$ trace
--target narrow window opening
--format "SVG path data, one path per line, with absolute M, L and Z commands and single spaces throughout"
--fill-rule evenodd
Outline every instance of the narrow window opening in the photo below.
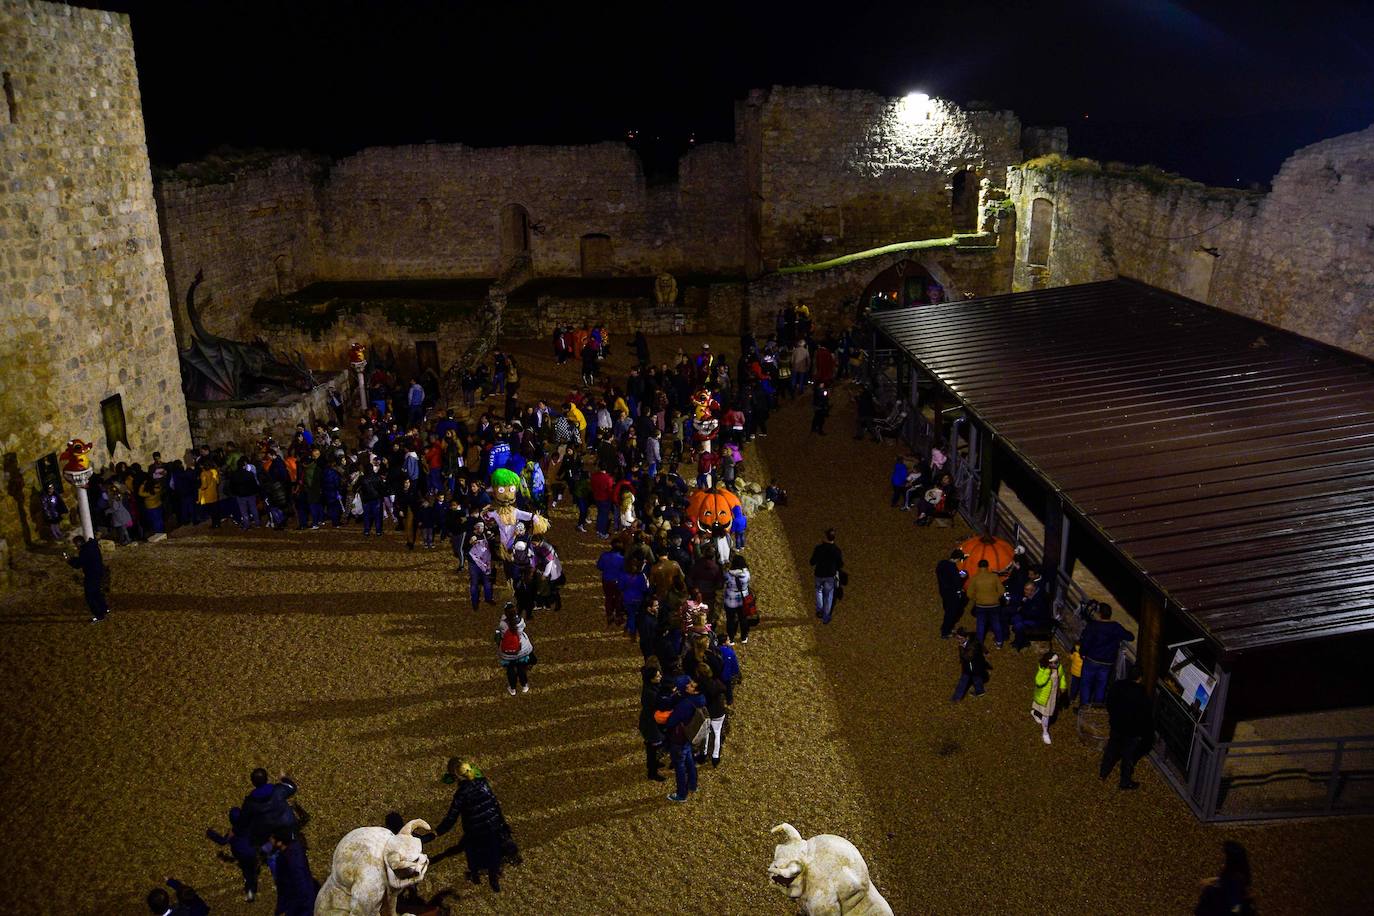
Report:
M 3 91 L 5 103 L 4 123 L 11 124 L 18 123 L 17 106 L 12 78 L 10 71 L 4 71 L 0 76 L 0 81 L 3 85 Z

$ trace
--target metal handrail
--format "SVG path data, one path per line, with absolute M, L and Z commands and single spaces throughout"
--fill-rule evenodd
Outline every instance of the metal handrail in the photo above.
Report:
M 1325 738 L 1309 738 L 1237 741 L 1223 742 L 1219 743 L 1231 749 L 1237 748 L 1290 746 L 1304 744 L 1330 744 L 1335 743 L 1346 744 L 1368 742 L 1374 745 L 1374 735 L 1356 735 Z M 1290 752 L 1278 750 L 1247 753 L 1243 756 L 1252 757 L 1274 755 L 1284 755 Z M 1374 750 L 1374 746 L 1369 749 Z

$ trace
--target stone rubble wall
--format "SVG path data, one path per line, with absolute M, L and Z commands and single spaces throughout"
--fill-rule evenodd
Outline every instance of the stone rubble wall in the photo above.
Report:
M 1374 149 L 1374 127 L 1299 149 L 1280 169 L 1268 194 L 1214 188 L 1178 180 L 1140 179 L 1129 172 L 1010 168 L 1007 184 L 1019 215 L 1014 282 L 1016 290 L 1079 283 L 1126 276 L 1374 358 Z M 1054 203 L 1049 259 L 1043 268 L 1029 264 L 1032 206 L 1038 197 Z
M 191 433 L 196 447 L 203 445 L 214 447 L 233 444 L 257 454 L 256 445 L 268 434 L 283 447 L 293 439 L 298 423 L 305 421 L 313 431 L 317 424 L 333 425 L 333 417 L 328 405 L 328 387 L 335 387 L 352 409 L 356 410 L 357 393 L 356 378 L 347 370 L 331 377 L 325 382 L 306 392 L 286 395 L 273 404 L 250 407 L 240 407 L 201 402 L 188 405 Z
M 757 221 L 760 233 L 759 249 L 764 269 L 819 260 L 900 241 L 944 237 L 952 234 L 951 185 L 954 174 L 968 169 L 999 184 L 1007 166 L 1021 162 L 1021 122 L 1010 112 L 963 111 L 951 103 L 935 98 L 919 110 L 904 101 L 867 92 L 818 87 L 780 87 L 752 92 L 738 114 L 752 169 L 757 168 Z
M 5 178 L 0 208 L 0 443 L 9 495 L 0 508 L 0 535 L 14 547 L 36 537 L 42 520 L 37 510 L 35 460 L 61 449 L 73 435 L 95 443 L 92 461 L 98 468 L 114 460 L 146 460 L 154 449 L 178 458 L 191 444 L 163 263 L 129 19 L 126 15 L 30 0 L 0 2 L 0 64 L 9 75 L 16 100 L 13 109 L 0 97 L 0 173 Z M 122 399 L 130 445 L 108 450 L 99 402 L 117 393 Z
M 1258 224 L 1252 234 L 1244 268 L 1221 270 L 1226 258 L 1224 252 L 1218 267 L 1216 304 L 1369 357 L 1374 357 L 1374 128 L 1332 138 L 1297 151 L 1284 163 L 1261 207 Z
M 255 329 L 251 327 L 250 309 L 259 299 L 296 290 L 314 279 L 317 209 L 314 191 L 322 173 L 319 161 L 291 153 L 268 163 L 266 167 L 249 169 L 217 183 L 205 184 L 173 178 L 159 181 L 157 191 L 169 288 L 174 309 L 179 341 L 186 346 L 191 332 L 185 309 L 185 295 L 198 270 L 204 270 L 205 278 L 197 305 L 208 331 L 234 340 L 251 340 Z
M 306 364 L 320 377 L 321 373 L 335 371 L 347 365 L 349 350 L 353 341 L 362 342 L 371 353 L 389 348 L 395 353 L 399 370 L 407 373 L 414 369 L 416 361 L 415 343 L 419 341 L 436 342 L 440 365 L 445 368 L 462 355 L 479 333 L 481 315 L 474 313 L 449 321 L 440 321 L 433 330 L 414 330 L 395 324 L 377 312 L 361 311 L 354 314 L 342 315 L 336 323 L 323 331 L 315 332 L 280 326 L 258 326 L 253 332 L 269 344 L 274 354 L 284 359 L 294 352 L 300 352 Z

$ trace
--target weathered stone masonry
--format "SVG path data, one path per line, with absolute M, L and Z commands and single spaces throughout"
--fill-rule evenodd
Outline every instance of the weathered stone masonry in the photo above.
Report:
M 36 487 L 34 460 L 60 449 L 71 435 L 94 441 L 97 466 L 114 459 L 145 460 L 154 449 L 177 458 L 190 444 L 152 189 L 130 27 L 127 16 L 29 0 L 0 0 L 0 64 L 13 90 L 14 106 L 5 101 L 0 119 L 0 294 L 3 298 L 4 333 L 0 337 L 0 444 L 9 488 L 0 513 L 0 535 L 14 545 L 31 536 Z M 130 445 L 109 453 L 100 414 L 100 401 L 116 394 L 122 398 Z
M 1009 112 L 966 112 L 937 99 L 914 110 L 907 102 L 870 93 L 811 87 L 756 90 L 736 107 L 736 142 L 704 144 L 681 157 L 676 182 L 649 184 L 636 154 L 624 144 L 486 149 L 441 144 L 370 148 L 331 164 L 292 155 L 210 186 L 171 177 L 158 185 L 171 285 L 179 298 L 197 269 L 205 268 L 212 301 L 206 320 L 216 332 L 248 336 L 262 329 L 244 324 L 256 300 L 312 280 L 499 278 L 516 259 L 527 259 L 529 278 L 652 276 L 662 271 L 696 279 L 676 308 L 654 309 L 651 301 L 605 301 L 606 320 L 666 331 L 685 314 L 687 327 L 734 330 L 746 323 L 768 323 L 779 289 L 800 296 L 838 286 L 795 279 L 748 298 L 742 284 L 775 268 L 898 241 L 947 236 L 954 230 L 956 187 L 976 213 L 982 179 L 1000 186 L 1006 166 L 1020 161 L 1020 122 Z M 544 297 L 536 311 L 511 325 L 542 333 L 555 323 L 584 320 L 596 301 Z M 358 322 L 318 340 L 341 355 L 344 338 L 369 329 Z M 971 283 L 977 291 L 1005 289 L 1010 277 Z M 408 334 L 390 329 L 402 351 Z
M 1365 355 L 1374 357 L 1374 132 L 1373 128 L 1319 142 L 1294 153 L 1280 169 L 1268 194 L 1211 188 L 1148 170 L 1095 168 L 1083 162 L 1011 169 L 1008 184 L 1019 213 L 1015 275 L 1016 289 L 1086 282 L 1124 275 Z M 1039 254 L 1033 251 L 1038 221 L 1041 234 Z

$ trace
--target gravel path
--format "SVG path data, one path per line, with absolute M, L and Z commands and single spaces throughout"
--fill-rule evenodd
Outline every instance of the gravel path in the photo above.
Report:
M 252 766 L 289 770 L 301 782 L 314 870 L 322 878 L 337 837 L 394 811 L 438 821 L 451 791 L 437 779 L 449 754 L 472 756 L 490 775 L 527 857 L 495 895 L 462 881 L 460 857 L 435 864 L 423 890 L 455 889 L 458 912 L 565 914 L 792 913 L 766 876 L 773 824 L 788 819 L 805 833 L 840 832 L 859 845 L 896 912 L 1180 912 L 1190 908 L 1198 878 L 1212 873 L 1221 839 L 1235 835 L 1250 847 L 1268 912 L 1353 912 L 1370 909 L 1366 885 L 1344 879 L 1348 864 L 1374 855 L 1369 820 L 1225 830 L 1202 827 L 1147 765 L 1139 792 L 1124 798 L 1095 780 L 1095 758 L 1059 723 L 1053 748 L 1043 748 L 1028 714 L 1031 658 L 999 653 L 989 698 L 950 708 L 954 649 L 937 639 L 930 569 L 958 532 L 911 528 L 909 515 L 885 508 L 891 450 L 850 440 L 843 394 L 828 437 L 808 437 L 806 406 L 784 410 L 746 469 L 755 480 L 774 473 L 792 493 L 792 506 L 751 519 L 749 553 L 766 622 L 741 653 L 746 678 L 722 769 L 702 771 L 702 792 L 687 806 L 666 803 L 667 785 L 645 782 L 637 730 L 638 655 L 631 641 L 605 629 L 593 563 L 601 542 L 575 531 L 566 509 L 555 515 L 552 536 L 568 563 L 564 612 L 537 617 L 530 628 L 540 656 L 529 695 L 506 696 L 490 638 L 498 609 L 471 610 L 447 550 L 406 552 L 398 534 L 365 543 L 356 530 L 276 533 L 205 530 L 117 553 L 113 618 L 97 627 L 84 622 L 78 587 L 64 570 L 0 604 L 0 662 L 10 674 L 0 734 L 5 754 L 0 806 L 8 880 L 0 896 L 5 912 L 138 913 L 145 890 L 170 873 L 197 886 L 218 913 L 268 913 L 271 898 L 244 905 L 234 867 L 218 861 L 202 833 L 242 796 Z M 855 580 L 831 627 L 819 627 L 809 607 L 807 556 L 821 528 L 836 524 Z M 542 343 L 517 344 L 527 392 L 558 397 L 574 379 L 575 366 L 553 367 Z M 627 367 L 622 339 L 611 369 L 621 376 Z

